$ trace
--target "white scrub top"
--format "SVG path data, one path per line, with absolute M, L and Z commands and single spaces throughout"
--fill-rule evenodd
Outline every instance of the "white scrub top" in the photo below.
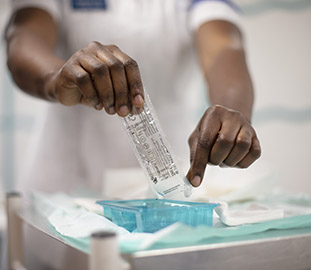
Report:
M 82 48 L 92 41 L 97 41 L 103 44 L 114 44 L 138 62 L 144 86 L 149 93 L 163 129 L 175 153 L 183 160 L 189 161 L 189 153 L 187 140 L 203 113 L 205 95 L 203 79 L 196 56 L 194 42 L 194 34 L 201 24 L 211 20 L 225 20 L 240 26 L 240 20 L 233 4 L 229 1 L 189 0 L 43 0 L 12 0 L 13 10 L 28 7 L 38 7 L 50 13 L 58 25 L 60 37 L 58 47 L 58 54 L 66 60 L 76 51 Z M 31 154 L 27 162 L 27 169 L 22 175 L 19 187 L 24 192 L 34 189 L 45 191 L 69 191 L 78 186 L 83 186 L 100 191 L 104 172 L 112 168 L 133 167 L 139 165 L 129 143 L 118 116 L 112 116 L 81 105 L 69 107 L 53 103 L 47 103 L 45 116 L 38 139 L 31 149 Z

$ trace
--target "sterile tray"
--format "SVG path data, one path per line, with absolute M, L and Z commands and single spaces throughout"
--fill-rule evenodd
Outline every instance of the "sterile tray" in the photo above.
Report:
M 204 225 L 211 226 L 213 221 L 213 210 L 218 204 L 202 203 L 161 199 L 146 199 L 144 200 L 134 200 L 112 201 L 98 201 L 97 203 L 103 206 L 104 216 L 119 226 L 123 227 L 131 232 L 155 232 L 174 223 L 179 222 L 193 226 Z

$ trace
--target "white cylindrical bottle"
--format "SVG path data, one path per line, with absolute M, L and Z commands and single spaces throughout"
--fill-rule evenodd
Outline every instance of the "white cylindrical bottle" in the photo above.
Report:
M 116 234 L 112 232 L 101 231 L 103 232 L 96 232 L 91 235 L 90 251 L 89 264 L 89 270 L 122 270 L 127 269 L 126 265 L 120 255 Z

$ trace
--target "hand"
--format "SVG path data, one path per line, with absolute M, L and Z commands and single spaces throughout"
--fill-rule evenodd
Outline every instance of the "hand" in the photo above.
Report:
M 207 164 L 216 165 L 223 167 L 230 166 L 228 167 L 246 168 L 250 166 L 254 161 L 260 157 L 261 153 L 261 149 L 259 141 L 256 135 L 255 131 L 246 118 L 242 113 L 227 108 L 219 105 L 215 105 L 208 108 L 205 112 L 198 125 L 189 138 L 190 154 L 191 154 L 190 158 L 191 166 L 188 172 L 187 177 L 193 186 L 199 186 L 203 178 L 204 172 Z
M 59 102 L 68 106 L 72 106 L 80 103 L 91 106 L 98 110 L 104 108 L 107 113 L 111 115 L 117 113 L 121 116 L 126 116 L 131 110 L 133 105 L 139 110 L 143 109 L 144 99 L 143 87 L 138 66 L 136 62 L 124 53 L 117 47 L 113 45 L 106 46 L 96 42 L 92 42 L 84 48 L 78 51 L 63 65 L 61 69 L 50 77 L 48 84 L 53 90 Z

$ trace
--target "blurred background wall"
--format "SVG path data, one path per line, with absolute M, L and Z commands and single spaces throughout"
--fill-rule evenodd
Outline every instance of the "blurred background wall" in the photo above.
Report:
M 245 39 L 248 56 L 248 61 L 256 91 L 256 101 L 253 122 L 261 142 L 263 150 L 262 160 L 271 165 L 277 176 L 276 185 L 286 191 L 293 193 L 307 192 L 311 195 L 311 0 L 236 0 L 235 2 L 242 8 L 245 25 Z M 18 177 L 24 162 L 25 154 L 28 149 L 29 142 L 36 132 L 36 124 L 40 115 L 40 107 L 44 101 L 33 98 L 16 89 L 7 71 L 5 42 L 1 38 L 0 47 L 0 199 L 3 203 L 4 192 L 14 189 L 14 180 Z M 2 34 L 9 14 L 9 5 L 8 0 L 0 0 L 0 29 Z M 0 208 L 0 228 L 4 227 L 3 207 Z

